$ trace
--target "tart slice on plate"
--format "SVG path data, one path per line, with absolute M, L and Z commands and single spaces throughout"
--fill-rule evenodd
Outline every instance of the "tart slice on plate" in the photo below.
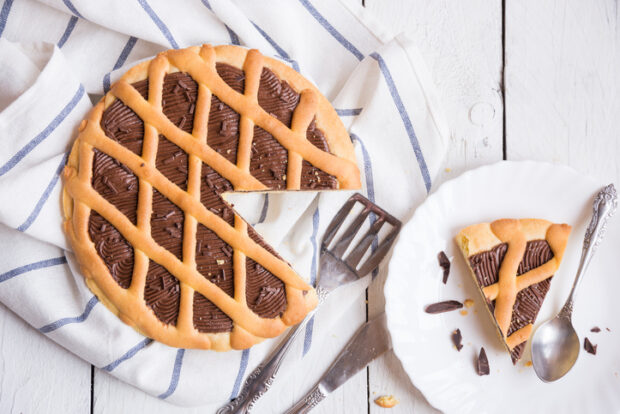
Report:
M 571 229 L 568 224 L 556 224 L 540 219 L 502 219 L 489 223 L 483 223 L 472 225 L 461 230 L 455 238 L 470 269 L 473 279 L 487 303 L 487 307 L 501 339 L 507 348 L 514 365 L 522 357 L 526 344 L 532 333 L 534 323 L 549 289 L 552 277 L 560 265 Z

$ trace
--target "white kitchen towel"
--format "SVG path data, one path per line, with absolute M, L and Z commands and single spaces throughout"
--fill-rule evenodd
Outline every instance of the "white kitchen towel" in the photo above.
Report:
M 179 405 L 205 405 L 209 410 L 236 396 L 245 377 L 266 355 L 278 340 L 269 340 L 248 350 L 224 353 L 170 348 L 140 335 L 109 312 L 85 286 L 61 229 L 60 193 L 62 184 L 59 178 L 78 125 L 92 106 L 89 96 L 101 94 L 130 66 L 165 49 L 204 44 L 235 44 L 255 48 L 284 61 L 314 82 L 333 104 L 349 131 L 356 148 L 365 195 L 404 220 L 429 192 L 445 151 L 448 132 L 437 103 L 429 74 L 410 39 L 380 26 L 353 0 L 299 0 L 243 1 L 207 0 L 181 1 L 151 0 L 108 0 L 100 3 L 87 0 L 3 0 L 0 12 L 0 301 L 48 337 L 103 370 L 155 396 Z M 299 273 L 311 281 L 316 280 L 318 248 L 323 230 L 349 193 L 234 195 L 238 209 Z M 365 316 L 365 310 L 351 306 L 362 294 L 369 281 L 368 277 L 334 293 L 306 329 L 270 393 L 258 403 L 265 409 L 280 410 L 311 386 Z M 292 371 L 305 373 L 291 377 Z M 294 381 L 281 380 L 289 375 Z

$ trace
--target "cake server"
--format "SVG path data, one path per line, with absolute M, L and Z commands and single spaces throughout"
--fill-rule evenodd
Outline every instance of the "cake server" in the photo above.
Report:
M 292 328 L 284 339 L 263 363 L 258 366 L 248 377 L 237 398 L 220 408 L 216 414 L 239 413 L 248 413 L 261 396 L 268 391 L 292 343 L 326 298 L 330 292 L 338 287 L 359 279 L 376 269 L 391 247 L 401 228 L 401 222 L 357 192 L 348 199 L 329 224 L 322 241 L 321 246 L 316 290 L 319 302 L 316 308 L 308 314 L 302 322 Z M 357 203 L 362 204 L 363 210 L 356 216 L 331 247 L 337 233 Z M 381 229 L 387 222 L 391 227 L 386 235 L 376 246 L 365 261 L 359 265 Z M 345 256 L 346 252 L 365 222 L 370 218 L 371 225 L 355 247 Z
M 610 184 L 600 191 L 593 202 L 593 215 L 584 237 L 582 254 L 578 270 L 568 299 L 557 316 L 541 325 L 534 334 L 532 341 L 532 361 L 535 372 L 540 379 L 546 382 L 552 382 L 564 376 L 573 366 L 577 359 L 580 348 L 580 341 L 571 321 L 574 302 L 574 296 L 578 286 L 596 249 L 603 238 L 607 221 L 614 214 L 617 207 L 617 195 L 614 185 Z
M 328 395 L 351 378 L 375 359 L 393 347 L 387 328 L 386 315 L 383 313 L 370 321 L 363 324 L 341 352 L 327 371 L 313 388 L 291 408 L 285 414 L 307 413 L 318 404 Z

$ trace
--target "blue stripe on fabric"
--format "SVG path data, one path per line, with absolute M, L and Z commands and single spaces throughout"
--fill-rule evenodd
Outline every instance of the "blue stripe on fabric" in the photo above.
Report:
M 88 317 L 94 307 L 99 301 L 96 296 L 93 296 L 86 305 L 84 312 L 80 315 L 76 317 L 69 317 L 63 318 L 44 326 L 38 329 L 43 333 L 48 333 L 58 329 L 68 324 L 81 323 L 85 321 Z
M 178 49 L 179 47 L 178 43 L 177 43 L 172 34 L 168 28 L 165 24 L 159 17 L 152 8 L 147 2 L 146 0 L 137 0 L 138 2 L 145 11 L 156 25 L 170 44 L 174 49 Z
M 363 108 L 355 108 L 351 109 L 335 109 L 337 114 L 340 116 L 356 116 L 360 114 L 362 112 Z
M 367 189 L 367 196 L 370 201 L 374 203 L 375 201 L 375 194 L 373 174 L 372 165 L 369 153 L 362 140 L 355 134 L 351 133 L 352 140 L 359 142 L 361 147 L 363 158 L 364 167 L 364 171 L 366 179 Z
M 116 360 L 102 368 L 104 370 L 108 372 L 112 371 L 122 363 L 130 359 L 134 356 L 141 350 L 154 341 L 150 338 L 146 338 L 141 341 L 136 345 L 130 349 L 122 356 Z
M 84 18 L 78 11 L 75 7 L 70 0 L 63 0 L 63 2 L 68 9 L 76 16 L 84 19 Z
M 2 8 L 0 11 L 0 36 L 1 36 L 6 26 L 8 20 L 8 16 L 12 5 L 13 4 L 13 0 L 5 0 L 3 4 Z
M 409 116 L 402 101 L 388 67 L 383 58 L 378 53 L 373 52 L 370 56 L 377 61 L 386 81 L 390 93 L 403 122 L 411 143 L 428 193 L 431 188 L 431 181 L 429 171 L 412 124 Z
M 371 202 L 375 203 L 375 192 L 372 165 L 371 159 L 369 153 L 362 140 L 355 134 L 351 133 L 351 138 L 355 141 L 359 142 L 362 151 L 364 168 L 364 173 L 366 181 L 367 197 Z M 372 242 L 371 247 L 371 252 L 373 252 L 377 249 L 378 245 L 378 239 L 379 238 L 375 237 Z M 376 220 L 376 215 L 372 212 L 370 216 L 370 222 L 372 226 Z M 378 268 L 372 271 L 373 279 L 378 273 Z
M 136 37 L 131 36 L 128 40 L 114 65 L 113 70 L 116 70 L 123 66 L 137 41 Z M 104 77 L 103 84 L 105 93 L 109 92 L 111 80 L 110 82 L 111 73 L 109 71 Z
M 252 20 L 251 22 L 256 29 L 265 39 L 276 51 L 280 56 L 283 59 L 291 63 L 291 64 L 298 73 L 300 70 L 298 63 L 294 60 L 290 58 L 289 54 L 271 37 L 261 28 L 254 22 Z
M 312 344 L 313 330 L 315 315 L 313 315 L 309 320 L 306 325 L 306 329 L 303 347 L 302 356 L 302 357 L 306 355 L 310 349 Z
M 308 0 L 299 0 L 300 2 L 319 23 L 334 37 L 337 41 L 354 55 L 357 59 L 361 61 L 365 56 L 350 42 L 333 26 L 328 22 Z
M 317 274 L 317 252 L 318 254 L 317 236 L 320 218 L 319 210 L 317 206 L 312 218 L 313 226 L 313 230 L 310 239 L 313 249 L 312 261 L 311 266 L 311 278 L 310 282 L 313 286 L 316 284 Z M 314 316 L 307 322 L 302 356 L 306 355 L 310 348 L 312 343 L 313 328 L 314 322 Z
M 201 0 L 203 4 L 204 5 L 210 10 L 212 11 L 212 8 L 209 1 L 207 0 Z
M 27 230 L 32 224 L 38 216 L 42 208 L 48 199 L 52 191 L 56 185 L 59 179 L 61 173 L 66 163 L 68 152 L 63 157 L 51 180 L 38 201 L 35 206 L 33 210 L 23 224 L 16 228 L 18 231 L 23 232 Z
M 265 221 L 268 210 L 269 204 L 269 194 L 264 194 L 264 199 L 262 208 L 258 223 L 262 223 Z
M 320 215 L 318 205 L 312 217 L 313 229 L 310 239 L 313 249 L 311 268 L 310 275 L 311 273 L 311 278 L 310 282 L 312 285 L 316 285 L 317 273 L 317 257 L 318 251 L 317 236 L 320 219 Z M 312 342 L 314 319 L 313 315 L 306 325 L 306 329 L 303 349 L 302 356 L 305 356 L 310 349 Z
M 84 95 L 85 91 L 84 87 L 81 83 L 77 91 L 70 101 L 55 118 L 51 121 L 49 125 L 29 142 L 21 149 L 6 163 L 0 167 L 0 176 L 2 176 L 13 168 L 29 153 L 39 144 L 50 135 L 75 107 Z
M 230 38 L 233 45 L 240 45 L 240 41 L 239 38 L 235 32 L 226 25 L 225 26 L 225 27 L 228 32 Z
M 237 397 L 241 386 L 241 382 L 243 378 L 245 371 L 247 368 L 249 357 L 249 349 L 245 349 L 247 350 L 243 350 L 241 357 L 240 365 L 236 379 L 234 384 L 233 389 L 229 398 L 231 400 Z
M 15 268 L 4 273 L 0 274 L 0 283 L 4 282 L 12 278 L 25 273 L 35 270 L 68 263 L 65 256 L 61 256 L 32 263 L 22 266 Z
M 63 34 L 57 45 L 60 48 L 62 48 L 70 36 L 75 27 L 79 17 L 73 16 L 72 15 Z
M 161 399 L 165 399 L 172 395 L 176 389 L 179 381 L 180 375 L 185 349 L 178 349 L 176 356 L 171 379 L 168 389 L 157 397 Z

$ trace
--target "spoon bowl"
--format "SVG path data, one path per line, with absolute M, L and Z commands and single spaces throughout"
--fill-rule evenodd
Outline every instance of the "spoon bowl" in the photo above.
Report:
M 545 382 L 550 382 L 558 380 L 566 374 L 572 367 L 575 363 L 578 357 L 580 348 L 580 342 L 577 334 L 569 318 L 558 316 L 542 324 L 536 331 L 532 339 L 532 360 L 533 366 L 538 377 Z

